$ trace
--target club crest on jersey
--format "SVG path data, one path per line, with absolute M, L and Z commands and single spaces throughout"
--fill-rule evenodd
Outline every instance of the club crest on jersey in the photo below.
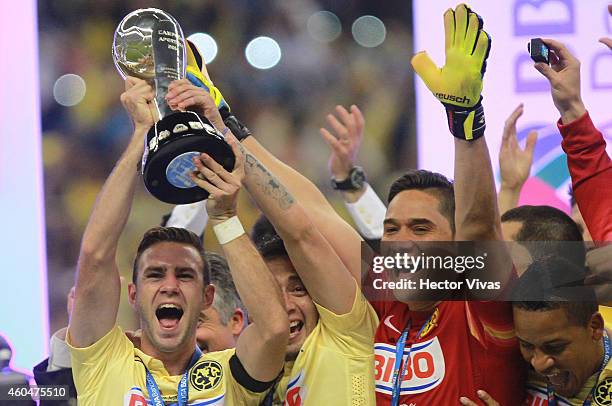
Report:
M 408 362 L 402 382 L 400 391 L 402 395 L 414 394 L 426 392 L 433 389 L 441 384 L 445 375 L 445 361 L 443 352 L 438 337 L 434 337 L 427 341 L 418 343 L 413 345 L 410 351 L 410 358 L 408 361 L 408 347 L 404 352 L 404 362 Z M 393 376 L 393 371 L 395 360 L 396 346 L 387 344 L 375 343 L 375 367 L 376 391 L 387 394 L 392 394 Z
M 601 406 L 608 406 L 612 405 L 612 377 L 607 377 L 599 382 L 595 388 L 593 396 L 593 401 L 594 399 L 596 405 Z
M 197 363 L 191 370 L 189 376 L 189 382 L 196 390 L 201 391 L 205 389 L 209 390 L 215 388 L 221 382 L 223 375 L 223 371 L 222 367 L 218 362 L 211 360 L 205 360 Z
M 133 387 L 125 394 L 124 399 L 124 406 L 147 406 L 147 401 L 141 389 L 137 387 Z
M 438 307 L 437 306 L 434 312 L 429 320 L 423 328 L 423 330 L 420 335 L 419 337 L 422 338 L 424 337 L 430 332 L 438 325 L 440 312 Z

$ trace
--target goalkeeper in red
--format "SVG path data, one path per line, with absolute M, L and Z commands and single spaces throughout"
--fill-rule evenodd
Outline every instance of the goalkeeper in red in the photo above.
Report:
M 524 397 L 523 372 L 518 345 L 513 330 L 510 302 L 454 301 L 402 297 L 405 292 L 396 290 L 390 300 L 373 303 L 381 322 L 375 335 L 376 381 L 377 405 L 457 405 L 467 397 L 477 398 L 477 391 L 484 388 L 504 405 L 520 405 Z M 449 9 L 444 13 L 446 64 L 439 69 L 423 51 L 412 58 L 413 67 L 429 89 L 445 106 L 450 130 L 455 138 L 455 180 L 454 185 L 441 175 L 425 171 L 412 171 L 395 182 L 391 188 L 389 203 L 384 222 L 383 242 L 420 241 L 502 241 L 501 228 L 496 200 L 493 173 L 484 134 L 485 120 L 481 95 L 485 68 L 491 41 L 488 35 L 482 28 L 482 19 L 462 3 L 455 10 Z M 515 277 L 507 252 L 489 252 L 486 271 L 481 277 L 506 283 Z

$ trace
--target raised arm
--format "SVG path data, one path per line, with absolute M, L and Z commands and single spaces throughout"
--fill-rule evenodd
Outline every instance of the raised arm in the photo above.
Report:
M 240 144 L 245 156 L 245 174 L 244 185 L 264 213 L 273 224 L 284 242 L 293 264 L 313 299 L 318 303 L 337 314 L 343 314 L 350 310 L 356 294 L 355 283 L 352 276 L 337 250 L 320 229 L 321 219 L 313 220 L 318 214 L 304 208 L 302 202 L 294 197 L 293 192 L 285 183 L 293 180 L 295 176 L 276 177 L 274 170 L 268 168 L 246 145 L 251 136 Z M 217 128 L 226 129 L 212 98 L 205 90 L 182 81 L 176 81 L 176 96 L 173 95 L 172 103 L 187 94 L 191 99 L 185 107 L 196 108 L 200 114 L 204 114 Z M 347 244 L 346 240 L 342 244 L 347 260 L 353 261 L 357 275 L 353 274 L 353 278 L 360 280 L 360 237 L 348 224 L 342 221 L 343 225 L 349 228 L 354 239 Z M 273 167 L 286 174 L 295 171 L 274 158 L 253 140 L 252 144 L 262 154 L 267 156 Z M 333 239 L 341 238 L 343 227 L 339 227 Z M 335 223 L 324 225 L 328 229 Z M 309 190 L 317 188 L 311 184 Z M 292 184 L 294 189 L 300 185 Z M 334 216 L 338 215 L 332 210 Z M 301 175 L 295 175 L 304 179 Z
M 491 241 L 503 241 L 501 222 L 491 161 L 484 133 L 485 129 L 485 116 L 481 103 L 482 97 L 478 94 L 479 101 L 467 115 L 466 121 L 473 120 L 472 129 L 463 122 L 460 128 L 454 127 L 452 131 L 454 136 L 455 152 L 454 177 L 455 187 L 455 203 L 456 207 L 455 218 L 456 232 L 455 241 L 477 241 L 477 252 L 488 254 L 486 272 L 479 275 L 481 279 L 504 284 L 513 278 L 511 259 L 508 251 L 497 244 L 492 245 L 482 242 Z M 459 6 L 455 12 L 456 30 L 455 39 L 467 25 L 466 41 L 473 37 L 472 43 L 466 43 L 464 49 L 474 50 L 468 65 L 474 69 L 472 78 L 465 76 L 463 86 L 468 88 L 478 87 L 482 90 L 482 80 L 492 40 L 485 31 L 480 29 L 474 39 L 472 30 L 478 26 L 479 17 L 468 9 L 467 15 L 462 14 L 466 6 Z M 473 307 L 485 324 L 492 307 L 490 303 L 485 303 L 481 312 L 478 306 Z M 509 310 L 506 302 L 496 303 L 499 308 L 499 313 Z M 481 292 L 471 291 L 472 297 L 476 298 L 480 296 Z M 499 316 L 498 312 L 492 311 L 494 316 Z
M 482 19 L 464 4 L 459 4 L 455 10 L 449 9 L 444 13 L 445 33 L 446 63 L 443 68 L 437 68 L 425 52 L 417 53 L 411 61 L 416 72 L 445 107 L 450 131 L 454 135 L 455 155 L 455 241 L 499 241 L 503 240 L 491 162 L 484 134 L 485 128 L 485 115 L 483 110 L 481 93 L 483 86 L 483 78 L 491 43 L 490 37 L 482 28 Z M 480 275 L 482 280 L 506 282 L 511 276 L 510 257 L 506 251 L 496 246 L 486 247 L 480 243 L 479 250 L 489 251 L 486 274 Z
M 455 10 L 449 9 L 444 13 L 446 62 L 443 68 L 438 68 L 425 52 L 416 53 L 411 62 L 416 72 L 434 94 L 445 106 L 450 130 L 455 138 L 455 160 L 456 240 L 485 240 L 501 238 L 500 225 L 490 159 L 484 136 L 485 120 L 481 94 L 485 69 L 491 42 L 489 35 L 482 28 L 482 19 L 462 3 Z
M 332 151 L 328 161 L 329 169 L 333 179 L 337 182 L 342 182 L 348 179 L 351 171 L 355 167 L 355 163 L 359 149 L 363 139 L 363 135 L 365 121 L 361 112 L 357 106 L 353 105 L 348 112 L 343 106 L 336 106 L 335 111 L 336 115 L 330 113 L 325 117 L 331 130 L 324 128 L 319 129 L 321 135 Z M 354 203 L 362 197 L 365 191 L 365 187 L 356 187 L 352 189 L 339 189 L 346 203 Z
M 84 233 L 78 263 L 74 307 L 69 326 L 69 341 L 75 347 L 85 347 L 94 343 L 105 335 L 115 325 L 120 296 L 120 280 L 115 258 L 118 242 L 129 215 L 138 178 L 137 168 L 143 154 L 144 138 L 148 130 L 154 123 L 155 112 L 149 103 L 154 99 L 154 91 L 145 81 L 129 77 L 126 81 L 126 90 L 121 96 L 121 101 L 134 122 L 134 133 L 125 151 L 102 188 Z
M 484 137 L 474 141 L 455 140 L 455 173 L 456 231 L 455 240 L 460 241 L 475 241 L 502 240 L 500 217 L 497 206 L 495 187 L 488 148 Z
M 228 262 L 236 288 L 253 321 L 241 334 L 236 344 L 236 354 L 251 378 L 268 383 L 277 377 L 283 366 L 289 332 L 289 322 L 280 290 L 274 278 L 242 227 L 237 216 L 237 199 L 244 176 L 244 157 L 238 148 L 238 142 L 233 136 L 229 136 L 228 140 L 236 156 L 236 164 L 231 174 L 209 156 L 204 154 L 194 160 L 200 176 L 192 175 L 192 180 L 211 194 L 206 203 L 206 208 L 216 236 L 222 247 L 224 255 Z
M 326 118 L 331 130 L 321 127 L 320 132 L 324 140 L 330 148 L 331 152 L 328 165 L 335 186 L 341 193 L 346 207 L 359 231 L 366 239 L 381 239 L 383 232 L 383 223 L 386 211 L 386 207 L 369 184 L 365 180 L 365 172 L 362 179 L 354 179 L 359 176 L 355 164 L 357 156 L 364 134 L 364 127 L 365 121 L 361 112 L 357 106 L 353 105 L 348 112 L 343 106 L 336 106 L 336 115 L 329 113 Z
M 558 126 L 563 138 L 562 147 L 567 155 L 573 190 L 577 204 L 594 241 L 612 241 L 612 161 L 606 151 L 606 143 L 601 132 L 596 129 L 581 98 L 580 81 L 580 63 L 561 42 L 548 39 L 542 39 L 553 50 L 551 66 L 540 63 L 535 64 L 535 68 L 549 80 L 553 101 L 561 116 Z
M 254 156 L 246 149 L 246 171 L 245 186 L 259 207 L 273 225 L 283 240 L 291 261 L 314 301 L 337 314 L 344 314 L 350 311 L 354 302 L 357 291 L 354 279 L 331 245 L 311 219 L 311 214 L 307 212 L 280 180 L 272 173 Z M 354 251 L 352 255 L 359 259 L 359 251 Z
M 327 240 L 350 271 L 356 280 L 360 280 L 361 274 L 361 265 L 359 256 L 354 254 L 360 250 L 362 240 L 358 233 L 338 215 L 322 193 L 313 183 L 304 176 L 278 159 L 272 154 L 251 135 L 246 138 L 240 137 L 241 143 L 287 187 L 289 191 L 310 216 L 315 225 Z M 217 107 L 221 106 L 227 114 L 227 104 L 220 92 L 213 84 L 209 77 L 205 66 L 189 66 L 187 71 L 191 73 L 189 77 L 193 84 L 212 93 Z M 177 81 L 170 89 L 168 94 L 169 102 L 182 108 L 199 109 L 197 104 L 200 99 L 195 93 L 188 93 L 189 81 Z M 224 120 L 228 127 L 232 128 L 227 119 Z
M 516 124 L 518 119 L 523 113 L 523 105 L 520 103 L 510 115 L 505 123 L 499 155 L 499 162 L 501 181 L 501 186 L 498 195 L 498 200 L 499 212 L 501 215 L 511 209 L 517 207 L 522 187 L 529 177 L 538 133 L 534 131 L 529 132 L 524 149 L 520 148 L 517 138 Z
M 354 228 L 343 220 L 333 208 L 319 189 L 307 178 L 275 157 L 253 137 L 249 137 L 241 143 L 258 161 L 277 177 L 280 182 L 285 185 L 287 190 L 303 208 L 319 231 L 326 239 L 356 280 L 360 280 L 361 274 L 361 265 L 359 253 L 362 239 Z

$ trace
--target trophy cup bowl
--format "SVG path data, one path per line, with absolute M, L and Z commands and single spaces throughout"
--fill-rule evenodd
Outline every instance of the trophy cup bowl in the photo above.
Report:
M 223 136 L 211 123 L 208 119 L 190 111 L 173 111 L 165 100 L 169 85 L 172 81 L 185 78 L 186 64 L 186 44 L 181 27 L 171 15 L 159 9 L 148 8 L 133 11 L 122 19 L 115 31 L 112 53 L 114 62 L 120 74 L 124 78 L 131 76 L 147 81 L 156 90 L 154 102 L 161 118 L 148 132 L 146 137 L 142 162 L 142 172 L 146 188 L 156 198 L 169 204 L 188 204 L 206 199 L 209 193 L 195 184 L 188 175 L 196 169 L 192 161 L 193 157 L 205 152 L 230 172 L 233 168 L 235 161 L 232 149 L 225 141 Z

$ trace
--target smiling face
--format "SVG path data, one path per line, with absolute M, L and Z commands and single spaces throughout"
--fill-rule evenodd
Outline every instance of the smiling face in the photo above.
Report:
M 454 237 L 450 223 L 440 210 L 440 202 L 439 198 L 430 193 L 421 190 L 411 189 L 398 193 L 389 204 L 384 222 L 384 232 L 381 241 L 385 242 L 452 241 Z M 398 300 L 407 304 L 413 310 L 431 310 L 436 306 L 436 301 L 415 300 L 415 294 L 411 291 L 403 291 L 398 289 L 393 291 Z
M 439 210 L 440 204 L 440 200 L 432 194 L 426 192 L 421 190 L 406 190 L 399 193 L 393 198 L 389 204 L 384 222 L 384 230 L 382 241 L 453 241 L 453 235 L 449 221 Z
M 130 302 L 137 312 L 143 332 L 143 341 L 149 342 L 156 351 L 170 353 L 188 347 L 193 348 L 195 341 L 195 330 L 201 310 L 211 304 L 214 290 L 209 286 L 204 289 L 203 274 L 204 264 L 198 252 L 193 246 L 175 242 L 159 242 L 146 249 L 138 260 L 136 285 L 130 283 L 129 290 Z
M 292 361 L 296 359 L 308 335 L 312 332 L 318 321 L 319 317 L 318 312 L 312 300 L 288 257 L 276 257 L 271 259 L 266 259 L 266 264 L 274 276 L 281 289 L 284 298 L 290 325 L 290 332 L 285 361 Z
M 545 376 L 557 394 L 567 397 L 572 397 L 579 393 L 584 384 L 591 375 L 595 373 L 600 364 L 603 353 L 602 339 L 603 331 L 603 319 L 599 313 L 595 313 L 586 327 L 573 322 L 568 319 L 567 310 L 563 308 L 535 311 L 522 309 L 514 306 L 514 321 L 516 333 L 519 339 L 521 352 L 525 360 L 530 363 L 537 372 Z

